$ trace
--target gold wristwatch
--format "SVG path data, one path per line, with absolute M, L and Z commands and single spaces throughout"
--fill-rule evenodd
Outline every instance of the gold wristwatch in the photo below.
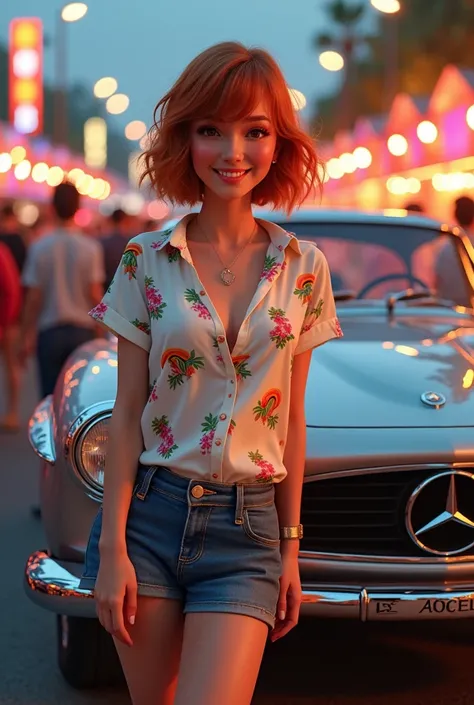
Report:
M 280 527 L 280 539 L 303 539 L 303 524 L 299 524 L 295 526 L 288 526 Z

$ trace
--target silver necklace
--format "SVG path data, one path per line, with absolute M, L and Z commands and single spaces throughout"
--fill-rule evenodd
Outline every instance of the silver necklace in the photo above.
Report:
M 229 286 L 234 282 L 236 277 L 234 272 L 232 271 L 232 267 L 243 252 L 253 239 L 258 230 L 258 223 L 255 223 L 255 227 L 249 238 L 229 265 L 225 265 L 219 253 L 212 242 L 209 238 L 206 233 L 201 227 L 198 221 L 196 221 L 199 229 L 213 249 L 218 258 L 223 266 L 223 268 L 220 273 L 220 278 L 224 285 Z

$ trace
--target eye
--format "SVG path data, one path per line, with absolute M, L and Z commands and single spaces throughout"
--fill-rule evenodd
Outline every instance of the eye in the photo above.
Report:
M 200 135 L 211 137 L 218 135 L 218 131 L 214 127 L 205 125 L 200 127 L 199 127 L 197 131 Z
M 254 128 L 249 131 L 248 135 L 250 135 L 252 139 L 257 139 L 257 140 L 261 139 L 270 135 L 270 133 L 267 129 L 262 127 L 263 128 Z

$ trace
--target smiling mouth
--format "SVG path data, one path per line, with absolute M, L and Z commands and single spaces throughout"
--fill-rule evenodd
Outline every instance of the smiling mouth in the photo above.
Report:
M 220 176 L 227 179 L 236 179 L 236 180 L 241 178 L 251 171 L 251 169 L 237 170 L 222 170 L 213 168 L 213 171 Z

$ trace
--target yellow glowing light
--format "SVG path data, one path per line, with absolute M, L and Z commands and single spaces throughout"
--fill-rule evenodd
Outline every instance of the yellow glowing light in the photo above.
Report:
M 350 174 L 355 172 L 357 168 L 356 161 L 352 153 L 347 152 L 340 155 L 339 160 L 341 166 L 344 172 Z
M 0 153 L 0 173 L 5 173 L 9 171 L 12 166 L 13 162 L 12 161 L 11 154 L 7 153 Z
M 78 168 L 73 168 L 68 174 L 68 179 L 72 184 L 77 185 L 77 182 L 84 176 L 84 172 L 82 169 Z
M 107 199 L 110 196 L 111 192 L 111 186 L 109 182 L 105 181 L 104 191 L 99 200 L 103 200 Z
M 118 93 L 113 95 L 108 99 L 106 103 L 106 107 L 107 111 L 111 114 L 117 115 L 122 113 L 126 111 L 130 104 L 130 100 L 127 95 Z
M 109 359 L 107 362 L 107 364 L 111 367 L 118 367 L 118 361 L 114 359 Z
M 143 121 L 136 120 L 129 122 L 125 128 L 125 134 L 126 138 L 133 141 L 136 140 L 141 140 L 145 135 L 147 130 L 146 125 Z
M 391 154 L 395 156 L 401 156 L 407 153 L 408 147 L 408 143 L 405 137 L 399 134 L 393 134 L 388 138 L 387 143 L 388 149 Z
M 421 188 L 421 184 L 420 180 L 414 177 L 411 177 L 406 180 L 406 184 L 407 192 L 412 194 L 416 194 L 420 192 Z
M 306 107 L 307 101 L 305 95 L 301 92 L 293 88 L 289 88 L 289 92 L 292 104 L 295 111 L 300 111 Z
M 113 95 L 116 91 L 118 87 L 118 83 L 116 79 L 112 77 L 103 77 L 96 82 L 93 89 L 95 97 L 104 99 L 109 97 Z
M 401 354 L 408 356 L 418 356 L 420 351 L 415 348 L 409 346 L 403 345 L 396 345 L 394 349 L 395 349 L 395 351 Z
M 463 378 L 463 387 L 464 389 L 468 389 L 472 386 L 474 379 L 474 370 L 472 369 L 468 369 L 465 374 Z
M 64 176 L 64 172 L 62 168 L 58 166 L 54 166 L 49 169 L 46 182 L 49 186 L 53 187 L 57 186 L 62 183 Z
M 20 181 L 24 180 L 28 178 L 31 172 L 31 164 L 29 160 L 23 160 L 15 166 L 14 173 L 16 179 Z
M 100 373 L 100 366 L 98 365 L 94 365 L 91 369 L 92 374 L 96 375 Z
M 84 160 L 87 166 L 94 168 L 105 168 L 107 161 L 107 123 L 102 117 L 92 117 L 87 120 L 84 125 Z
M 470 129 L 474 130 L 474 105 L 473 105 L 468 108 L 468 109 L 466 113 L 466 121 Z
M 16 81 L 14 85 L 14 98 L 16 103 L 33 103 L 37 100 L 38 94 L 38 85 L 36 80 L 24 78 Z
M 24 160 L 26 157 L 26 149 L 22 146 L 17 146 L 13 147 L 10 153 L 12 162 L 13 164 L 17 164 Z
M 339 159 L 333 158 L 327 162 L 326 166 L 326 170 L 328 174 L 331 179 L 340 179 L 344 174 L 344 169 L 343 169 Z
M 39 209 L 35 204 L 31 203 L 23 203 L 19 208 L 16 213 L 18 219 L 21 224 L 26 226 L 30 226 L 34 224 L 38 218 L 39 214 Z
M 396 176 L 395 177 L 391 177 L 387 180 L 386 185 L 388 191 L 394 195 L 403 195 L 408 193 L 407 182 L 405 178 Z
M 428 120 L 424 120 L 418 124 L 417 129 L 417 135 L 420 141 L 426 144 L 430 144 L 436 141 L 438 134 L 438 130 L 435 124 Z
M 395 347 L 393 342 L 389 341 L 386 341 L 382 343 L 382 348 L 385 349 L 392 349 Z
M 98 178 L 94 179 L 89 189 L 88 194 L 91 198 L 97 199 L 101 200 L 106 190 L 106 183 L 102 178 Z
M 87 174 L 83 174 L 85 175 L 76 183 L 76 187 L 78 191 L 81 195 L 87 195 L 92 185 L 93 181 L 93 177 Z
M 38 30 L 37 26 L 26 20 L 16 25 L 14 35 L 14 44 L 24 48 L 29 47 L 35 47 L 38 41 Z
M 49 173 L 49 168 L 47 164 L 43 162 L 38 162 L 40 163 L 35 164 L 32 170 L 32 179 L 37 183 L 42 183 L 46 181 Z
M 400 11 L 401 7 L 399 0 L 371 0 L 371 3 L 374 8 L 379 11 L 386 14 L 394 14 Z
M 62 8 L 61 14 L 61 18 L 66 22 L 74 22 L 79 20 L 83 18 L 88 11 L 88 7 L 85 3 L 81 2 L 72 2 L 74 3 L 69 3 Z
M 358 147 L 353 151 L 353 156 L 357 167 L 363 169 L 367 168 L 371 165 L 372 161 L 372 155 L 370 151 L 364 147 Z
M 344 59 L 342 55 L 338 52 L 331 50 L 322 52 L 319 56 L 319 62 L 322 67 L 327 70 L 336 72 L 342 70 L 344 66 Z

